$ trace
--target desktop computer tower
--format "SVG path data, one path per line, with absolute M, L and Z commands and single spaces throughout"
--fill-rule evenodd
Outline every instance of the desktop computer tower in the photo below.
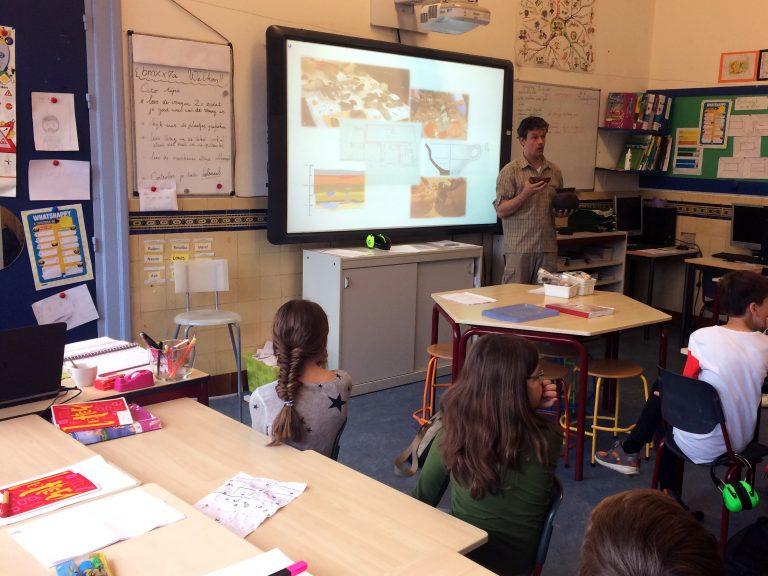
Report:
M 676 222 L 677 214 L 675 208 L 667 207 L 657 207 L 643 206 L 643 231 L 642 244 L 661 246 L 671 246 L 676 244 Z

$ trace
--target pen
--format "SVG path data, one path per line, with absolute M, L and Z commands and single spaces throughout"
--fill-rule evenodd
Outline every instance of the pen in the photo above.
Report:
M 287 567 L 277 571 L 268 576 L 295 576 L 307 570 L 307 563 L 304 561 L 299 561 Z
M 5 518 L 9 516 L 11 511 L 10 496 L 10 490 L 6 489 L 2 491 L 2 500 L 0 503 L 0 518 Z
M 158 343 L 153 340 L 149 335 L 143 332 L 140 332 L 139 335 L 144 341 L 147 345 L 151 347 L 156 349 L 160 349 L 161 347 Z

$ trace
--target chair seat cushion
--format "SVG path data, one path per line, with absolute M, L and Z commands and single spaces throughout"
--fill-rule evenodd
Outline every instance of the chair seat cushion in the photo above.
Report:
M 182 326 L 212 326 L 232 324 L 239 324 L 241 321 L 241 316 L 236 313 L 228 311 L 211 309 L 203 309 L 199 310 L 193 310 L 176 315 L 174 319 L 174 324 Z

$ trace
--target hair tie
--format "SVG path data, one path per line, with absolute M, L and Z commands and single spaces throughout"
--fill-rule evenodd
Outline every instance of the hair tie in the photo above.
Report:
M 284 401 L 284 406 L 291 407 L 293 407 L 294 403 L 293 400 L 287 400 L 289 401 Z

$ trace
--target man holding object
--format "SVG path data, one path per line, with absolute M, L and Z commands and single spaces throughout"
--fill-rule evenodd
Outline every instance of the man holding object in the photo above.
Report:
M 512 161 L 502 168 L 497 179 L 495 207 L 497 215 L 502 221 L 504 240 L 505 266 L 502 283 L 535 284 L 539 267 L 555 273 L 557 266 L 557 249 L 554 216 L 551 210 L 551 203 L 557 188 L 563 187 L 562 173 L 558 167 L 544 157 L 545 142 L 549 125 L 543 118 L 531 116 L 522 120 L 517 130 L 518 139 L 523 150 L 523 158 Z

